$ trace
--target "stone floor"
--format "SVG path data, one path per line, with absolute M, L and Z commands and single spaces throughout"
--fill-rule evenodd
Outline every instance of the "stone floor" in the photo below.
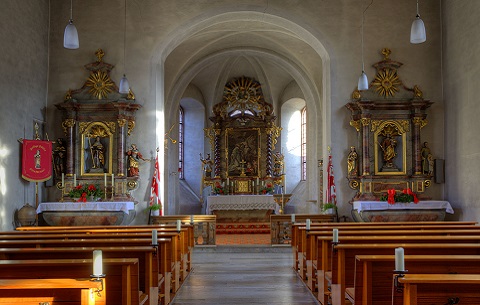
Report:
M 215 247 L 195 247 L 193 259 L 193 270 L 173 300 L 172 305 L 202 305 L 206 304 L 213 305 L 219 304 L 240 305 L 256 304 L 295 305 L 315 305 L 319 304 L 297 276 L 292 267 L 292 252 L 290 247 L 252 246 L 219 246 Z

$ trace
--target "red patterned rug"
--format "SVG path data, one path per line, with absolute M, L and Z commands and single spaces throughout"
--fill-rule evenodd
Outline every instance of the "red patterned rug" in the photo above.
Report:
M 216 228 L 216 234 L 270 234 L 270 223 L 218 223 L 217 221 Z

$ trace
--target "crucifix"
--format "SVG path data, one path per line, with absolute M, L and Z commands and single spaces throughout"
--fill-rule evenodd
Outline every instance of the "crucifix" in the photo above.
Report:
M 245 166 L 246 162 L 243 158 L 241 162 L 240 160 L 241 168 L 241 172 L 240 176 L 244 177 L 245 175 L 246 177 L 245 172 Z

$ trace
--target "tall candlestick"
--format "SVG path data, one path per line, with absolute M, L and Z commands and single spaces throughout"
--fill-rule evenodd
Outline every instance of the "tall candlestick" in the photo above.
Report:
M 311 221 L 312 220 L 308 219 L 306 221 L 306 230 L 309 231 L 311 227 Z
M 333 235 L 332 242 L 337 243 L 338 243 L 338 233 L 339 233 L 337 228 L 334 228 L 333 231 Z
M 102 250 L 94 250 L 93 253 L 93 275 L 95 276 L 99 276 L 103 275 L 102 256 Z
M 107 175 L 108 174 L 104 173 L 104 182 L 105 188 L 107 185 Z
M 64 174 L 63 172 L 61 178 L 62 176 L 61 180 L 62 178 L 61 182 L 61 185 L 62 189 L 63 189 L 65 185 L 64 180 Z
M 294 223 L 295 223 L 295 214 L 291 214 L 291 222 Z
M 158 245 L 158 234 L 157 230 L 152 230 L 152 245 Z
M 229 188 L 230 186 L 229 182 L 230 182 L 229 178 L 227 178 L 227 184 Z
M 73 177 L 73 186 L 76 187 L 76 174 L 74 174 Z
M 400 247 L 395 249 L 395 271 L 405 271 L 404 254 L 404 249 Z
M 114 183 L 115 177 L 114 179 L 114 175 L 112 172 L 112 193 L 114 189 Z
M 177 225 L 176 226 L 177 232 L 180 232 L 181 230 L 181 220 L 177 220 Z

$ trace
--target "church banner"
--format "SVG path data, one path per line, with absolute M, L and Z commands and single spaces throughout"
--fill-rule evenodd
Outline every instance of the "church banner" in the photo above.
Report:
M 36 182 L 42 182 L 50 179 L 52 175 L 52 141 L 32 140 L 28 140 L 24 139 L 23 142 L 22 165 L 22 178 L 29 181 Z

